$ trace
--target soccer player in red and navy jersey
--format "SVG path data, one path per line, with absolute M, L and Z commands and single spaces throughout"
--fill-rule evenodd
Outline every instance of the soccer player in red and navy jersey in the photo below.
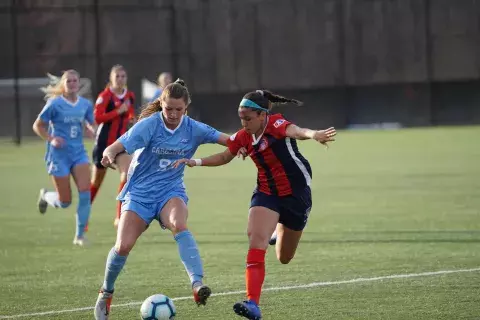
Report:
M 312 200 L 310 187 L 312 176 L 311 166 L 298 150 L 296 140 L 314 139 L 324 145 L 335 140 L 336 131 L 333 127 L 325 130 L 314 130 L 298 127 L 287 120 L 280 114 L 270 114 L 274 103 L 293 103 L 300 105 L 300 101 L 283 97 L 266 90 L 258 90 L 246 94 L 240 104 L 238 111 L 243 128 L 230 137 L 227 148 L 224 152 L 200 159 L 182 159 L 177 162 L 176 166 L 184 163 L 189 166 L 219 166 L 230 162 L 235 156 L 246 155 L 253 160 L 258 170 L 257 185 L 252 197 L 248 220 L 249 249 L 246 259 L 246 278 L 247 300 L 235 304 L 233 308 L 238 315 L 254 320 L 259 320 L 262 316 L 258 306 L 265 275 L 265 256 L 270 237 L 275 230 L 277 235 L 276 252 L 278 260 L 284 264 L 289 263 L 294 256 L 312 206 Z
M 100 187 L 104 179 L 107 169 L 101 163 L 104 150 L 126 132 L 134 119 L 134 108 L 135 98 L 134 93 L 126 88 L 127 80 L 127 74 L 125 68 L 120 65 L 114 65 L 111 70 L 109 82 L 105 90 L 100 93 L 96 101 L 94 112 L 95 121 L 99 125 L 94 148 L 92 154 L 93 159 L 91 189 L 90 187 L 92 204 Z M 126 153 L 121 153 L 116 159 L 116 164 L 120 172 L 120 182 L 118 190 L 121 191 L 126 182 L 129 165 L 132 157 Z M 117 227 L 119 221 L 121 205 L 118 201 L 117 206 L 116 217 L 114 221 L 114 226 Z

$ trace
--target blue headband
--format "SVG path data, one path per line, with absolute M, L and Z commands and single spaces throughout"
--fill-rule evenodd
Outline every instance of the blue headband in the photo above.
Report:
M 264 108 L 260 106 L 256 103 L 255 102 L 248 99 L 242 99 L 240 103 L 240 106 L 245 107 L 251 108 L 267 112 L 268 114 L 269 112 L 269 110 Z

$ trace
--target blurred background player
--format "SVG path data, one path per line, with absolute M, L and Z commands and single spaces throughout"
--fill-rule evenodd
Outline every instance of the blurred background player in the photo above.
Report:
M 216 143 L 226 146 L 228 136 L 203 123 L 196 121 L 185 115 L 190 101 L 190 95 L 183 81 L 179 79 L 174 83 L 167 85 L 159 98 L 150 104 L 141 112 L 139 121 L 125 134 L 105 150 L 102 164 L 108 166 L 112 164 L 120 152 L 126 151 L 133 155 L 127 183 L 118 198 L 122 203 L 122 211 L 115 246 L 110 250 L 107 260 L 104 282 L 98 297 L 94 313 L 97 320 L 107 320 L 115 282 L 126 261 L 128 255 L 137 240 L 154 219 L 159 221 L 162 227 L 171 231 L 178 246 L 179 254 L 190 279 L 195 302 L 199 305 L 204 304 L 211 293 L 211 289 L 203 284 L 203 265 L 195 239 L 187 227 L 188 210 L 187 206 L 188 200 L 183 179 L 185 166 L 179 169 L 172 166 L 179 159 L 193 156 L 199 145 L 209 143 Z
M 107 169 L 101 163 L 102 156 L 105 149 L 119 138 L 123 134 L 127 131 L 130 125 L 134 121 L 135 109 L 134 105 L 135 101 L 135 97 L 133 92 L 127 89 L 127 74 L 125 68 L 120 65 L 114 65 L 110 71 L 109 82 L 104 91 L 100 93 L 96 101 L 94 113 L 95 121 L 99 125 L 92 155 L 93 162 L 92 171 L 92 176 L 90 189 L 91 195 L 92 204 L 104 179 Z M 127 172 L 132 157 L 125 152 L 118 155 L 116 161 L 117 166 L 120 172 L 120 182 L 118 192 L 120 192 L 125 184 L 127 179 Z M 117 228 L 120 216 L 121 203 L 117 202 L 116 216 L 113 225 Z
M 90 175 L 89 160 L 83 142 L 84 124 L 86 129 L 86 134 L 92 138 L 94 137 L 94 123 L 92 103 L 83 97 L 78 96 L 80 81 L 79 73 L 73 69 L 64 72 L 58 83 L 49 85 L 44 91 L 48 100 L 33 126 L 34 132 L 40 137 L 47 141 L 45 158 L 48 172 L 52 177 L 56 191 L 47 191 L 41 188 L 38 203 L 40 213 L 45 214 L 48 205 L 57 208 L 68 208 L 72 201 L 70 182 L 70 176 L 72 174 L 78 190 L 79 200 L 77 210 L 76 231 L 73 243 L 82 246 L 86 244 L 84 229 L 88 222 L 91 207 L 89 186 Z
M 312 204 L 310 185 L 312 177 L 311 166 L 298 150 L 296 140 L 314 139 L 323 144 L 333 140 L 336 132 L 334 128 L 317 131 L 298 127 L 287 120 L 280 114 L 270 115 L 274 103 L 294 103 L 301 106 L 300 101 L 283 97 L 264 90 L 258 90 L 246 94 L 240 104 L 238 112 L 243 128 L 232 136 L 228 142 L 228 148 L 224 152 L 200 159 L 180 160 L 175 166 L 184 163 L 190 166 L 217 166 L 229 163 L 243 148 L 258 168 L 257 186 L 252 197 L 248 220 L 248 228 L 249 248 L 246 260 L 246 276 L 247 300 L 235 304 L 233 310 L 239 315 L 252 320 L 258 320 L 262 318 L 261 312 L 258 306 L 265 275 L 265 256 L 270 237 L 275 229 L 277 234 L 276 255 L 281 264 L 287 264 L 294 256 L 308 218 Z
M 153 96 L 150 101 L 151 102 L 152 102 L 159 98 L 164 88 L 173 81 L 171 73 L 167 72 L 163 72 L 158 76 L 157 83 L 157 88 Z

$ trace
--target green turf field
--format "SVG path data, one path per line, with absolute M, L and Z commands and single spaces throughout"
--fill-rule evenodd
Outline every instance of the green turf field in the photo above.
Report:
M 340 132 L 336 143 L 327 151 L 314 142 L 300 142 L 300 149 L 311 162 L 314 173 L 313 185 L 314 205 L 309 222 L 295 259 L 288 266 L 277 263 L 273 249 L 268 254 L 265 288 L 288 286 L 285 290 L 265 292 L 262 298 L 263 319 L 480 319 L 480 268 L 480 250 L 480 127 L 465 127 L 387 131 Z M 93 245 L 85 249 L 72 246 L 76 202 L 67 210 L 49 210 L 44 217 L 36 212 L 36 201 L 39 188 L 51 185 L 43 164 L 43 144 L 30 142 L 19 148 L 4 143 L 0 145 L 1 206 L 0 213 L 0 319 L 11 319 L 18 315 L 54 311 L 46 315 L 27 315 L 24 319 L 93 319 L 92 309 L 81 311 L 74 309 L 93 307 L 103 276 L 106 255 L 114 242 L 113 222 L 118 175 L 111 171 L 93 206 L 89 237 Z M 186 168 L 186 183 L 190 198 L 190 228 L 197 238 L 205 264 L 206 280 L 216 294 L 224 292 L 229 294 L 212 297 L 205 308 L 196 306 L 190 298 L 175 301 L 179 319 L 237 319 L 232 310 L 233 303 L 243 298 L 242 293 L 231 293 L 244 289 L 244 265 L 247 243 L 245 232 L 248 205 L 255 182 L 256 171 L 251 161 L 234 160 L 229 166 L 218 168 Z M 136 245 L 116 285 L 114 304 L 133 304 L 112 308 L 111 319 L 139 319 L 139 302 L 154 293 L 163 293 L 173 298 L 191 295 L 186 274 L 178 257 L 176 246 L 170 234 L 154 223 Z M 199 151 L 202 156 L 222 148 L 208 145 Z M 450 269 L 452 273 L 422 274 Z M 410 274 L 402 278 L 381 278 L 386 276 Z M 348 281 L 360 278 L 375 278 L 362 281 Z M 301 285 L 316 283 L 308 288 Z

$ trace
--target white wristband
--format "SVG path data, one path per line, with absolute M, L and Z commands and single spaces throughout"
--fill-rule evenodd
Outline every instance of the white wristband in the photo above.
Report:
M 197 167 L 198 166 L 202 166 L 202 160 L 200 159 L 193 159 L 195 162 Z

